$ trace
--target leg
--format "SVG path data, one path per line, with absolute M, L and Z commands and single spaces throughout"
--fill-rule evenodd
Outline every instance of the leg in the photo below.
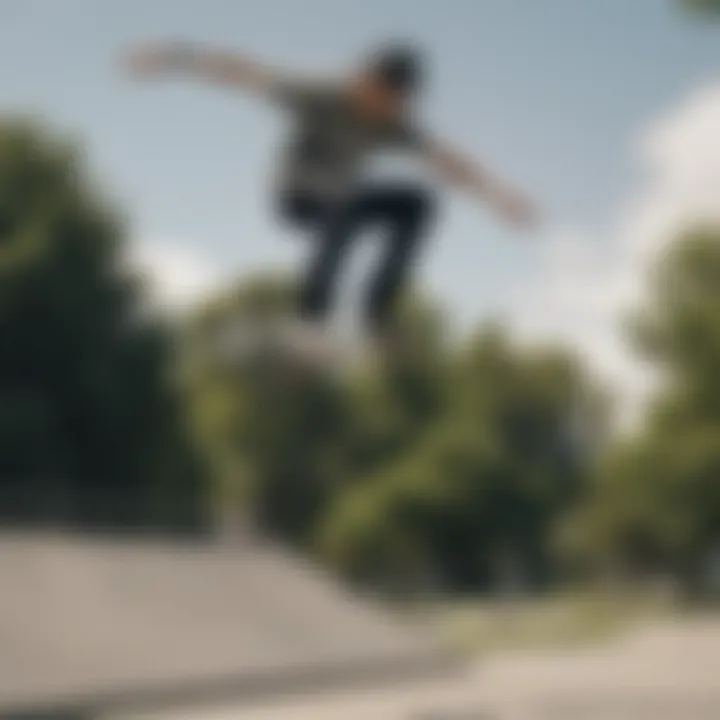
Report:
M 332 308 L 336 283 L 342 262 L 354 235 L 365 217 L 357 197 L 321 215 L 314 227 L 316 247 L 300 287 L 297 311 L 302 322 L 290 329 L 290 341 L 298 355 L 308 361 L 313 368 L 324 366 L 332 355 L 332 343 L 323 324 Z
M 301 282 L 299 301 L 299 314 L 304 319 L 314 321 L 321 321 L 325 319 L 332 305 L 335 283 L 342 261 L 348 245 L 349 235 L 332 232 L 325 232 L 317 240 L 317 247 Z
M 344 253 L 346 238 L 331 221 L 327 207 L 315 197 L 302 193 L 296 194 L 292 193 L 280 198 L 279 215 L 295 229 L 299 229 L 307 233 L 313 245 L 311 258 L 300 280 L 299 296 L 297 302 L 297 311 L 300 317 L 307 320 L 323 320 L 331 304 L 332 287 Z
M 366 200 L 375 215 L 380 217 L 389 227 L 388 247 L 378 272 L 371 283 L 367 308 L 367 317 L 368 323 L 373 331 L 383 334 L 389 329 L 396 301 L 406 282 L 412 265 L 432 215 L 432 204 L 430 194 L 421 188 L 407 187 L 389 187 L 374 189 Z
M 299 310 L 302 317 L 311 320 L 324 320 L 333 303 L 335 286 L 342 262 L 355 234 L 377 211 L 372 199 L 361 193 L 348 200 L 338 207 L 326 212 L 317 223 L 316 240 L 318 247 L 301 284 L 299 303 Z

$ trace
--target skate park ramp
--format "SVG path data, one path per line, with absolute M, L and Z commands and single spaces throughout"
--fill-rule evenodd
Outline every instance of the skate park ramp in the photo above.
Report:
M 381 609 L 346 592 L 330 578 L 271 546 L 94 538 L 58 533 L 0 533 L 0 718 L 39 717 L 51 712 L 64 717 L 97 717 L 111 710 L 158 708 L 227 699 L 238 702 L 291 693 L 320 692 L 323 688 L 454 676 L 459 668 L 457 659 L 386 615 Z

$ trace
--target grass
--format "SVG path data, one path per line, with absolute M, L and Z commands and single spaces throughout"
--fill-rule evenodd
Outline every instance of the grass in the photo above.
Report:
M 665 601 L 645 596 L 623 596 L 593 593 L 576 593 L 510 601 L 495 601 L 479 600 L 444 603 L 422 610 L 422 621 L 429 624 L 441 638 L 459 650 L 473 654 L 515 649 L 546 649 L 598 643 L 618 635 L 641 624 L 669 617 L 673 608 Z

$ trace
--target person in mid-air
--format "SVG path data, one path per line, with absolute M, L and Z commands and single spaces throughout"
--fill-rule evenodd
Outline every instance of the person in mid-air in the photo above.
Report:
M 237 54 L 207 49 L 185 43 L 171 43 L 138 47 L 128 57 L 128 68 L 136 78 L 180 74 L 253 92 L 291 114 L 295 129 L 282 155 L 276 198 L 280 217 L 311 233 L 315 241 L 311 260 L 301 282 L 297 306 L 301 343 L 305 348 L 326 348 L 325 319 L 332 308 L 334 289 L 342 261 L 352 242 L 369 224 L 378 224 L 386 234 L 383 260 L 371 282 L 364 313 L 369 336 L 386 350 L 396 346 L 395 305 L 432 220 L 433 196 L 426 188 L 407 182 L 367 181 L 362 178 L 363 161 L 379 150 L 405 150 L 422 157 L 447 180 L 487 202 L 506 219 L 526 228 L 536 220 L 533 207 L 522 195 L 496 181 L 488 172 L 464 159 L 420 127 L 415 119 L 414 102 L 423 84 L 423 63 L 419 52 L 409 45 L 391 44 L 371 54 L 352 74 L 338 80 L 306 80 L 273 70 Z

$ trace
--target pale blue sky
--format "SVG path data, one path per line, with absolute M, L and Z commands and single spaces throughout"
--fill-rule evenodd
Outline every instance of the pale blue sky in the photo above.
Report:
M 137 237 L 192 243 L 219 264 L 242 273 L 261 265 L 293 262 L 303 250 L 302 240 L 285 236 L 269 214 L 264 182 L 283 123 L 271 110 L 252 101 L 185 83 L 144 87 L 131 84 L 117 74 L 114 63 L 121 48 L 134 41 L 159 37 L 183 37 L 236 48 L 278 64 L 309 70 L 347 67 L 369 44 L 399 35 L 418 39 L 433 53 L 431 87 L 422 109 L 425 119 L 439 132 L 538 196 L 553 227 L 578 227 L 600 233 L 613 218 L 614 209 L 636 179 L 631 142 L 640 128 L 691 89 L 710 83 L 720 68 L 718 28 L 702 28 L 678 15 L 671 0 L 179 0 L 0 0 L 0 108 L 36 112 L 87 139 L 94 161 L 127 208 Z M 450 306 L 476 316 L 487 310 L 508 283 L 517 282 L 536 260 L 537 249 L 503 229 L 486 212 L 452 196 L 447 205 L 421 274 Z

